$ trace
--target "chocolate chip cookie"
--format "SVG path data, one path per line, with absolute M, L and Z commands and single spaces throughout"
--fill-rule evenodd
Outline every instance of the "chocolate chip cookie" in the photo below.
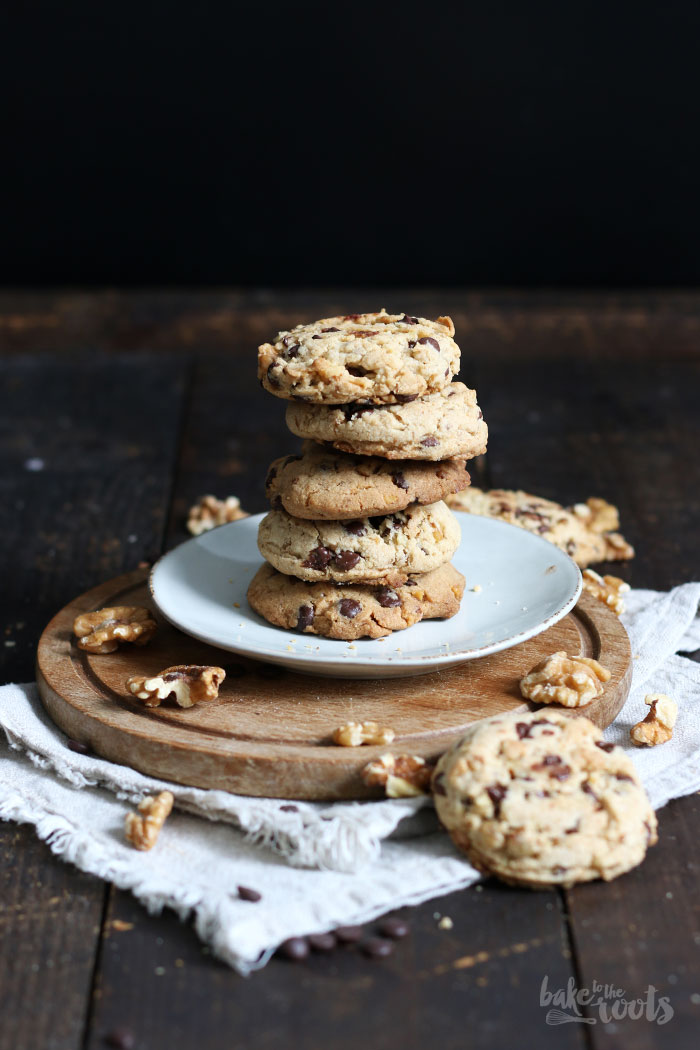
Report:
M 539 534 L 566 552 L 582 568 L 601 561 L 622 560 L 634 557 L 634 549 L 618 531 L 619 519 L 617 508 L 601 499 L 592 498 L 583 503 L 566 508 L 555 502 L 522 491 L 500 490 L 485 491 L 471 486 L 469 490 L 446 498 L 452 509 L 503 520 Z
M 403 404 L 385 405 L 347 404 L 341 407 L 310 405 L 295 402 L 287 405 L 286 420 L 289 429 L 296 435 L 327 443 L 342 451 L 364 455 L 375 455 L 390 459 L 404 459 L 436 461 L 452 458 L 470 459 L 486 451 L 488 431 L 477 402 L 475 392 L 459 382 L 453 382 L 437 393 Z
M 437 814 L 458 847 L 464 851 L 474 866 L 505 881 L 534 888 L 568 886 L 598 878 L 609 880 L 638 865 L 657 838 L 657 820 L 632 762 L 618 746 L 604 742 L 601 731 L 585 717 L 569 717 L 550 711 L 498 716 L 474 725 L 460 742 L 440 759 L 432 781 Z
M 273 510 L 260 522 L 257 545 L 264 558 L 282 573 L 311 581 L 330 580 L 343 583 L 380 581 L 392 585 L 400 584 L 414 574 L 429 572 L 450 560 L 459 545 L 460 531 L 457 521 L 443 501 L 425 506 L 415 504 L 394 514 L 360 518 L 346 521 L 294 518 L 282 510 Z
M 400 586 L 350 584 L 340 585 L 328 582 L 310 583 L 279 572 L 266 563 L 258 570 L 249 587 L 248 599 L 253 609 L 271 623 L 282 628 L 348 641 L 364 637 L 379 638 L 411 626 L 423 619 L 453 617 L 458 611 L 465 584 L 464 577 L 450 564 L 413 578 Z
M 299 325 L 290 331 L 279 333 L 274 343 L 265 343 L 258 348 L 258 376 L 267 391 L 279 397 L 323 404 L 340 404 L 359 401 L 370 403 L 401 403 L 431 394 L 447 385 L 459 369 L 460 351 L 453 338 L 455 328 L 450 318 L 442 317 L 435 321 L 404 315 L 390 315 L 383 310 L 378 313 L 359 314 L 328 318 L 311 324 Z
M 342 520 L 387 514 L 403 510 L 412 503 L 429 504 L 440 500 L 448 494 L 460 491 L 468 485 L 470 478 L 465 469 L 465 461 L 455 459 L 438 462 L 389 461 L 378 457 L 352 456 L 306 441 L 301 455 L 287 456 L 274 461 L 267 474 L 266 493 L 273 506 L 299 518 Z

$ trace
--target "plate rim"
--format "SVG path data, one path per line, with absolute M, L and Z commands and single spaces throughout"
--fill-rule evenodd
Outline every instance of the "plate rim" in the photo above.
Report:
M 412 669 L 426 673 L 484 657 L 509 649 L 542 633 L 559 621 L 576 605 L 582 590 L 582 575 L 579 567 L 568 554 L 543 537 L 508 522 L 455 510 L 458 520 L 478 517 L 488 528 L 515 530 L 520 534 L 524 533 L 535 543 L 544 544 L 558 556 L 569 561 L 578 574 L 577 585 L 573 593 L 557 610 L 535 625 L 507 638 L 476 648 L 472 647 L 446 652 L 403 657 L 399 662 L 390 657 L 369 660 L 357 657 L 346 662 L 335 656 L 324 656 L 316 652 L 280 652 L 262 645 L 241 643 L 225 645 L 184 624 L 163 609 L 156 595 L 155 575 L 166 562 L 179 554 L 185 546 L 201 542 L 201 535 L 191 537 L 164 554 L 153 564 L 148 575 L 148 587 L 153 601 L 160 614 L 174 627 L 193 638 L 220 650 L 281 665 L 301 673 L 312 673 L 310 669 L 334 667 L 337 673 L 358 677 L 358 672 L 374 670 L 373 678 L 380 670 L 386 674 L 396 670 L 400 674 Z M 215 531 L 257 524 L 264 517 L 266 511 L 217 527 Z M 275 628 L 285 634 L 291 633 L 280 628 Z

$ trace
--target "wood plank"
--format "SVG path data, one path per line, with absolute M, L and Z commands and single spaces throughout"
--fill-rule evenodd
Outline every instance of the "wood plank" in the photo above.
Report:
M 399 1044 L 409 1050 L 442 1043 L 449 1050 L 461 1050 L 466 1040 L 488 1049 L 511 1045 L 523 1031 L 536 1030 L 544 1047 L 583 1048 L 586 1036 L 576 1026 L 548 1029 L 538 1000 L 543 974 L 562 986 L 575 974 L 557 892 L 537 893 L 491 885 L 424 904 L 407 912 L 414 927 L 413 938 L 385 963 L 371 963 L 355 950 L 315 956 L 300 966 L 276 959 L 246 983 L 203 951 L 192 930 L 168 913 L 157 919 L 147 916 L 128 894 L 116 893 L 108 917 L 134 925 L 128 931 L 111 934 L 100 957 L 89 1046 L 97 1050 L 104 1035 L 120 1025 L 128 1026 L 145 1046 L 166 1036 L 170 1050 L 188 1050 L 196 1042 L 211 1048 L 299 1046 L 302 1050 L 326 1044 L 342 1050 L 361 1043 L 377 1050 Z M 197 356 L 168 533 L 168 546 L 185 538 L 184 522 L 188 504 L 204 491 L 238 495 L 250 511 L 265 509 L 262 479 L 269 463 L 293 440 L 284 427 L 283 409 L 271 398 L 259 398 L 253 364 L 231 368 L 231 356 L 218 354 Z M 455 924 L 452 932 L 436 931 L 435 912 L 451 915 Z M 230 354 L 245 351 L 245 338 L 234 332 Z
M 198 942 L 192 928 L 168 912 L 159 917 L 147 916 L 130 895 L 117 891 L 109 909 L 106 938 L 100 960 L 91 1034 L 85 1050 L 98 1050 L 109 1033 L 124 1027 L 134 1034 L 138 1046 L 158 1046 L 165 1040 L 170 1050 L 189 1050 L 197 1044 L 212 1050 L 287 1048 L 313 1050 L 326 1044 L 336 1050 L 353 1050 L 360 1044 L 376 1050 L 425 1050 L 426 1045 L 461 1050 L 467 1045 L 493 1050 L 514 1045 L 519 1033 L 533 1033 L 542 1049 L 584 1050 L 585 1035 L 576 1024 L 553 1029 L 545 1024 L 546 1009 L 540 1007 L 540 985 L 546 973 L 550 987 L 564 986 L 573 973 L 566 943 L 562 939 L 563 921 L 556 893 L 529 893 L 489 883 L 480 888 L 452 894 L 401 913 L 411 924 L 411 933 L 387 960 L 369 960 L 355 947 L 314 954 L 300 964 L 274 958 L 263 971 L 246 980 L 212 958 Z M 437 916 L 448 915 L 455 925 L 451 931 L 439 930 Z
M 609 568 L 637 586 L 664 589 L 697 576 L 696 540 L 700 526 L 700 461 L 688 451 L 700 447 L 700 419 L 697 408 L 700 368 L 691 362 L 670 364 L 666 359 L 629 368 L 612 362 L 603 368 L 583 361 L 510 365 L 508 384 L 501 384 L 501 371 L 481 361 L 481 398 L 492 435 L 488 455 L 494 485 L 520 487 L 566 502 L 600 494 L 620 506 L 623 532 L 637 547 L 636 560 Z M 676 1014 L 667 1028 L 628 1019 L 611 1026 L 598 1024 L 589 1033 L 594 1046 L 639 1047 L 695 1046 L 700 1015 L 695 979 L 698 964 L 700 889 L 694 874 L 700 869 L 700 843 L 697 836 L 697 795 L 676 801 L 660 812 L 660 841 L 639 869 L 608 885 L 597 883 L 575 888 L 566 895 L 581 987 L 591 987 L 593 980 L 624 989 L 628 998 L 644 996 L 650 983 L 669 998 Z M 666 335 L 672 355 L 675 331 Z
M 88 354 L 37 355 L 4 361 L 0 426 L 0 526 L 7 555 L 0 592 L 0 616 L 5 644 L 0 647 L 0 681 L 33 679 L 36 640 L 43 625 L 75 588 L 91 585 L 159 550 L 176 449 L 180 406 L 186 371 L 182 361 L 131 355 L 126 358 Z M 106 890 L 104 884 L 55 859 L 30 829 L 0 823 L 0 854 L 3 858 L 0 916 L 6 949 L 0 960 L 0 985 L 3 1010 L 0 1046 L 72 1050 L 81 1044 Z
M 168 353 L 178 349 L 196 351 L 219 350 L 230 356 L 234 347 L 253 348 L 283 327 L 333 314 L 374 309 L 379 307 L 426 316 L 447 313 L 453 315 L 463 353 L 485 360 L 574 360 L 583 359 L 640 361 L 697 359 L 700 352 L 700 293 L 692 291 L 600 292 L 433 289 L 372 288 L 357 287 L 318 289 L 184 289 L 128 291 L 6 291 L 0 293 L 0 352 L 15 353 L 39 348 L 66 351 L 81 345 L 117 351 L 128 349 L 155 350 Z

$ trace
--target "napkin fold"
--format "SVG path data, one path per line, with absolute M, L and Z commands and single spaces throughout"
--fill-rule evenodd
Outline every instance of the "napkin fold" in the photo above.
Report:
M 265 964 L 280 942 L 291 936 L 322 932 L 339 924 L 364 923 L 395 907 L 416 904 L 469 885 L 481 877 L 439 829 L 429 799 L 327 804 L 260 799 L 172 784 L 93 756 L 71 752 L 65 737 L 45 715 L 34 684 L 0 686 L 0 723 L 8 743 L 0 748 L 0 819 L 31 823 L 56 855 L 133 893 L 153 913 L 169 905 L 183 918 L 192 915 L 199 935 L 218 956 L 245 975 Z M 700 789 L 700 665 L 678 654 L 700 648 L 700 583 L 688 583 L 666 593 L 641 590 L 629 592 L 623 620 L 631 639 L 634 664 L 632 687 L 627 703 L 605 736 L 631 752 L 655 809 L 673 798 Z M 173 791 L 176 806 L 155 849 L 147 853 L 137 852 L 124 841 L 123 824 L 127 805 L 164 788 Z M 630 746 L 629 728 L 645 715 L 644 695 L 650 692 L 666 692 L 679 702 L 679 718 L 671 742 L 643 751 Z M 240 900 L 237 886 L 253 887 L 263 895 L 258 903 Z

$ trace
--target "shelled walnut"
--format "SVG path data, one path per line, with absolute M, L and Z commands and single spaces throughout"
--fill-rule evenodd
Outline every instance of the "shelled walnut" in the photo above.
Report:
M 434 763 L 429 763 L 419 756 L 405 755 L 395 755 L 388 753 L 367 764 L 361 774 L 364 781 L 368 786 L 383 786 L 387 796 L 393 798 L 417 796 L 429 794 Z
M 614 575 L 606 575 L 602 578 L 595 570 L 587 569 L 582 572 L 583 580 L 583 589 L 612 609 L 619 616 L 625 609 L 622 595 L 630 590 L 629 584 Z
M 587 705 L 603 693 L 603 683 L 610 679 L 612 673 L 595 660 L 580 656 L 570 656 L 564 651 L 559 651 L 546 658 L 519 682 L 522 696 L 537 703 L 557 703 L 565 707 L 578 707 Z
M 356 747 L 364 744 L 375 745 L 392 743 L 395 737 L 395 733 L 392 729 L 379 726 L 376 722 L 369 721 L 362 723 L 350 722 L 341 726 L 334 731 L 332 737 L 334 743 L 340 746 L 349 747 Z
M 148 643 L 157 629 L 157 624 L 149 610 L 143 607 L 118 606 L 105 608 L 92 612 L 79 615 L 74 621 L 73 630 L 78 639 L 77 644 L 79 648 L 92 653 L 104 654 L 114 652 L 122 642 L 131 642 L 141 646 Z
M 650 694 L 645 697 L 645 703 L 650 709 L 645 718 L 631 728 L 630 736 L 633 743 L 638 746 L 654 746 L 668 741 L 672 736 L 678 712 L 678 708 L 676 702 L 665 694 Z
M 138 805 L 138 813 L 128 812 L 125 818 L 125 832 L 126 838 L 136 849 L 144 851 L 149 850 L 154 846 L 158 838 L 162 826 L 172 810 L 174 799 L 173 793 L 164 790 L 155 797 L 149 796 L 145 797 Z
M 127 688 L 148 707 L 158 707 L 164 699 L 173 694 L 178 705 L 184 708 L 189 708 L 199 702 L 212 700 L 218 697 L 219 688 L 226 676 L 224 669 L 216 666 L 192 665 L 176 665 L 165 669 L 154 677 L 134 676 L 127 679 Z
M 212 495 L 205 495 L 188 510 L 187 528 L 191 534 L 197 536 L 210 529 L 250 516 L 240 507 L 240 500 L 234 496 L 229 496 L 222 500 Z

